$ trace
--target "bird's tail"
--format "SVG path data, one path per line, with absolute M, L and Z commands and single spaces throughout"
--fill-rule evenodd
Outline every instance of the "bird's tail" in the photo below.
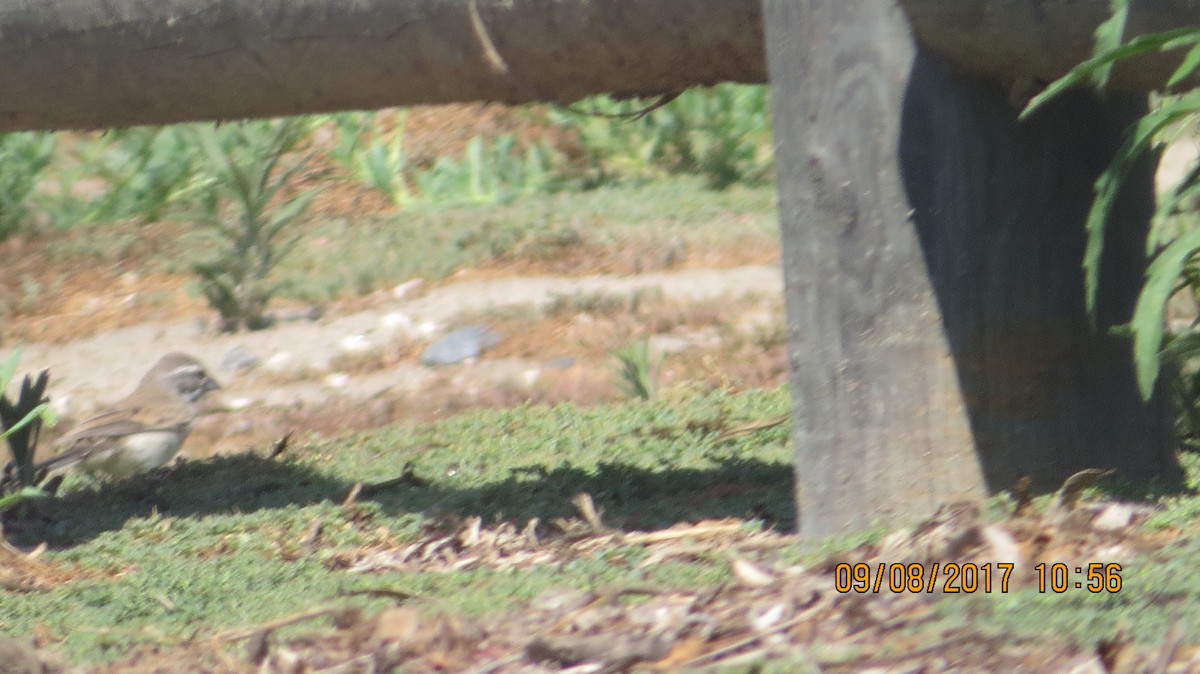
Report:
M 80 464 L 86 457 L 86 453 L 73 450 L 68 450 L 57 455 L 37 465 L 34 472 L 43 479 L 46 479 L 63 473 Z

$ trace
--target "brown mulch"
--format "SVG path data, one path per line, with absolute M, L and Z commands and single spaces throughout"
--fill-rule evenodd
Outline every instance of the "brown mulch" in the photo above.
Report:
M 707 587 L 619 586 L 592 591 L 557 589 L 506 615 L 479 621 L 422 610 L 419 599 L 396 595 L 396 605 L 372 615 L 333 605 L 241 629 L 198 637 L 187 642 L 143 648 L 120 663 L 93 671 L 112 672 L 463 672 L 468 674 L 662 672 L 712 672 L 782 663 L 803 663 L 812 672 L 961 672 L 1042 671 L 1121 674 L 1200 671 L 1200 642 L 1176 625 L 1155 647 L 1138 646 L 1121 638 L 1074 646 L 1052 633 L 1035 639 L 1000 636 L 982 624 L 937 622 L 937 603 L 963 600 L 946 580 L 916 591 L 854 587 L 838 565 L 920 564 L 927 574 L 934 564 L 1016 565 L 1003 591 L 996 575 L 992 592 L 1011 592 L 1035 582 L 1032 569 L 1037 561 L 1073 562 L 1103 558 L 1120 562 L 1163 543 L 1139 527 L 1149 510 L 1124 504 L 1074 502 L 1074 496 L 1063 498 L 1044 515 L 1019 511 L 1000 523 L 985 522 L 975 505 L 947 506 L 915 528 L 896 532 L 880 542 L 833 555 L 810 567 L 782 562 L 776 552 L 799 542 L 795 536 L 755 529 L 735 520 L 706 521 L 649 532 L 622 532 L 608 529 L 585 494 L 574 501 L 581 516 L 544 526 L 536 520 L 521 528 L 509 523 L 487 528 L 475 518 L 451 535 L 432 533 L 414 544 L 329 561 L 349 574 L 367 574 L 385 570 L 432 572 L 476 568 L 518 569 L 567 563 L 617 545 L 642 547 L 646 553 L 637 566 L 647 569 L 668 559 L 728 558 L 732 581 Z M 281 627 L 324 620 L 307 635 L 286 640 L 275 638 Z M 342 505 L 354 507 L 359 488 Z

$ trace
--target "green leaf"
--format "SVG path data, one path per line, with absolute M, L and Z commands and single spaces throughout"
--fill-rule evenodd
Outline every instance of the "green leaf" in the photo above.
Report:
M 18 346 L 0 366 L 0 394 L 2 394 L 12 380 L 15 373 L 22 350 L 22 348 Z
M 319 192 L 321 188 L 313 188 L 302 193 L 276 209 L 272 215 L 268 236 L 274 236 L 285 225 L 305 212 Z
M 28 425 L 39 418 L 48 408 L 48 403 L 41 403 L 27 414 L 25 417 L 11 427 L 0 433 L 0 438 L 5 438 Z
M 1097 27 L 1095 34 L 1094 56 L 1099 56 L 1118 48 L 1123 41 L 1129 10 L 1129 0 L 1111 0 L 1111 6 L 1112 16 Z M 1095 87 L 1099 89 L 1107 85 L 1112 66 L 1111 62 L 1092 71 L 1091 78 Z
M 1181 119 L 1200 112 L 1200 91 L 1193 91 L 1149 113 L 1136 123 L 1108 168 L 1101 174 L 1096 183 L 1096 197 L 1087 217 L 1085 226 L 1087 237 L 1084 260 L 1085 280 L 1085 302 L 1089 318 L 1094 319 L 1100 265 L 1106 224 L 1110 216 L 1122 183 L 1137 160 L 1150 145 L 1161 130 Z
M 1054 97 L 1092 77 L 1095 72 L 1117 61 L 1168 48 L 1174 48 L 1193 43 L 1200 43 L 1200 30 L 1193 28 L 1182 28 L 1162 33 L 1140 36 L 1131 40 L 1122 46 L 1083 62 L 1054 82 L 1032 99 L 1020 115 L 1023 120 Z
M 1196 163 L 1191 168 L 1188 173 L 1180 183 L 1164 194 L 1159 196 L 1159 203 L 1154 217 L 1161 222 L 1183 211 L 1185 205 L 1200 196 L 1200 163 Z M 1147 237 L 1147 255 L 1152 254 L 1156 247 L 1154 237 Z
M 1200 332 L 1190 332 L 1182 335 L 1168 337 L 1160 351 L 1160 355 L 1163 360 L 1175 363 L 1181 363 L 1200 354 Z
M 1189 51 L 1173 74 L 1169 79 L 1166 86 L 1170 88 L 1178 84 L 1190 76 L 1200 65 L 1200 44 L 1195 44 Z
M 1140 393 L 1146 401 L 1151 397 L 1159 371 L 1159 353 L 1162 346 L 1164 327 L 1163 313 L 1177 281 L 1187 263 L 1200 248 L 1200 229 L 1196 229 L 1180 237 L 1166 247 L 1150 265 L 1146 273 L 1146 282 L 1139 296 L 1131 322 L 1135 370 Z
M 0 498 L 0 512 L 6 511 L 24 502 L 49 497 L 47 493 L 36 487 L 25 487 L 20 490 L 12 494 Z

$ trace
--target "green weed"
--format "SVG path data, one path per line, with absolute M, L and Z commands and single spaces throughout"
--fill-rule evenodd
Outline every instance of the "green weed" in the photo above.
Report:
M 4 441 L 12 461 L 5 464 L 0 480 L 0 513 L 21 503 L 45 495 L 35 488 L 38 477 L 35 472 L 34 456 L 40 431 L 43 424 L 54 424 L 55 418 L 49 404 L 49 399 L 45 394 L 49 378 L 48 371 L 42 371 L 36 378 L 25 376 L 15 399 L 10 399 L 7 392 L 8 385 L 15 379 L 15 374 L 21 351 L 16 348 L 0 366 L 0 440 Z
M 645 115 L 637 115 L 646 103 L 596 98 L 551 113 L 550 120 L 574 133 L 584 156 L 584 184 L 593 186 L 621 180 L 646 181 L 670 172 L 702 175 L 711 188 L 722 189 L 736 183 L 763 184 L 771 179 L 773 168 L 768 87 L 725 84 L 706 90 L 689 90 L 668 104 Z
M 782 427 L 734 440 L 721 440 L 716 425 L 779 415 L 788 408 L 787 390 L 733 394 L 718 392 L 692 399 L 581 410 L 570 405 L 478 412 L 431 424 L 390 427 L 342 438 L 297 440 L 282 458 L 268 459 L 248 454 L 184 463 L 164 476 L 141 476 L 124 483 L 99 487 L 71 478 L 54 504 L 54 518 L 39 532 L 22 529 L 17 544 L 49 543 L 43 561 L 74 570 L 75 581 L 37 594 L 0 592 L 0 630 L 27 634 L 37 625 L 64 639 L 59 647 L 75 661 L 94 664 L 119 657 L 136 644 L 163 642 L 258 623 L 329 603 L 379 608 L 385 601 L 345 597 L 349 591 L 381 587 L 415 596 L 426 607 L 472 615 L 497 614 L 556 586 L 589 589 L 638 584 L 691 587 L 728 581 L 728 560 L 718 555 L 638 567 L 644 549 L 617 544 L 569 562 L 511 570 L 483 567 L 457 570 L 347 572 L 347 566 L 377 550 L 395 550 L 443 531 L 454 532 L 468 517 L 481 516 L 486 527 L 509 521 L 520 527 L 537 517 L 552 531 L 554 518 L 577 515 L 570 499 L 582 491 L 592 495 L 608 526 L 645 530 L 687 521 L 771 512 L 786 524 L 794 511 L 788 430 Z M 346 495 L 361 482 L 357 503 L 346 504 Z M 388 483 L 411 470 L 412 480 Z
M 0 135 L 0 241 L 16 233 L 33 229 L 31 214 L 31 199 L 44 170 L 53 158 L 56 141 L 55 135 L 46 133 L 13 133 Z
M 200 202 L 200 217 L 206 241 L 216 250 L 205 259 L 195 262 L 193 269 L 200 279 L 202 291 L 211 306 L 219 312 L 224 330 L 233 331 L 242 326 L 252 330 L 266 327 L 269 323 L 266 313 L 267 304 L 279 287 L 269 278 L 276 267 L 301 239 L 293 225 L 310 205 L 318 190 L 314 188 L 280 202 L 283 188 L 306 167 L 311 155 L 298 152 L 311 130 L 308 119 L 294 118 L 280 121 L 259 121 L 195 128 L 193 138 L 204 153 L 205 168 L 210 176 Z
M 661 360 L 653 357 L 647 340 L 641 340 L 617 351 L 615 357 L 618 363 L 616 370 L 617 385 L 624 395 L 643 400 L 649 400 L 654 397 L 658 372 Z
M 1083 263 L 1085 272 L 1085 301 L 1089 314 L 1094 314 L 1105 230 L 1123 180 L 1141 156 L 1159 142 L 1163 135 L 1179 125 L 1200 120 L 1200 89 L 1194 89 L 1164 99 L 1129 130 L 1125 141 L 1108 167 L 1096 182 L 1096 196 L 1085 223 L 1087 242 Z M 1188 48 L 1188 53 L 1166 84 L 1167 90 L 1191 77 L 1200 67 L 1200 29 L 1192 27 L 1136 37 L 1125 43 L 1123 39 L 1129 8 L 1128 0 L 1113 0 L 1113 16 L 1098 28 L 1093 58 L 1077 66 L 1030 101 L 1022 116 L 1028 115 L 1052 98 L 1083 82 L 1104 87 L 1114 62 L 1156 52 Z M 1154 391 L 1161 365 L 1160 354 L 1164 340 L 1164 312 L 1168 299 L 1180 288 L 1179 279 L 1200 250 L 1200 228 L 1181 234 L 1161 250 L 1150 265 L 1129 326 L 1133 339 L 1133 352 L 1138 385 L 1143 398 L 1149 399 Z M 1159 200 L 1154 218 L 1159 223 L 1190 209 L 1200 194 L 1200 169 L 1199 165 L 1193 167 L 1179 184 L 1171 187 Z M 1153 231 L 1146 242 L 1148 254 L 1154 252 L 1156 239 Z
M 344 294 L 378 290 L 416 277 L 440 279 L 458 270 L 498 261 L 541 261 L 551 264 L 565 253 L 584 251 L 595 259 L 618 258 L 627 250 L 644 251 L 650 265 L 655 265 L 662 250 L 711 250 L 753 245 L 768 250 L 777 246 L 778 230 L 773 190 L 767 186 L 750 188 L 739 186 L 721 192 L 708 191 L 698 178 L 674 177 L 645 186 L 610 186 L 581 193 L 532 194 L 512 203 L 439 205 L 417 204 L 397 213 L 310 221 L 303 224 L 304 239 L 278 266 L 279 295 L 309 301 L 326 301 Z
M 348 169 L 355 178 L 383 194 L 395 205 L 404 207 L 425 204 L 493 203 L 510 201 L 520 195 L 553 191 L 555 183 L 554 166 L 557 157 L 546 145 L 533 146 L 520 153 L 516 149 L 516 140 L 509 134 L 490 141 L 477 137 L 471 139 L 460 157 L 445 156 L 438 159 L 430 166 L 421 166 L 412 162 L 404 146 L 404 132 L 408 112 L 398 111 L 389 120 L 381 114 L 349 113 L 332 117 L 338 135 L 329 155 Z

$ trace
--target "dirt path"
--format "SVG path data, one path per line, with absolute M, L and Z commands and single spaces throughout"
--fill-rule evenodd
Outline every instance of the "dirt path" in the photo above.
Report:
M 127 393 L 151 362 L 168 351 L 179 350 L 192 353 L 214 368 L 227 389 L 226 399 L 236 405 L 258 404 L 281 405 L 296 402 L 318 402 L 334 396 L 368 397 L 388 389 L 419 390 L 433 370 L 402 362 L 389 370 L 339 376 L 332 364 L 338 356 L 384 346 L 401 340 L 435 340 L 456 317 L 500 307 L 523 305 L 544 306 L 563 296 L 626 295 L 642 289 L 658 288 L 667 297 L 692 301 L 751 293 L 773 297 L 782 293 L 781 271 L 775 266 L 750 266 L 728 269 L 706 269 L 627 276 L 547 277 L 506 278 L 449 283 L 415 298 L 383 301 L 369 310 L 312 321 L 291 321 L 261 332 L 217 335 L 203 329 L 203 317 L 166 323 L 146 323 L 63 344 L 27 344 L 21 362 L 22 371 L 52 370 L 51 394 L 60 414 L 82 415 Z M 475 368 L 480 378 L 507 376 L 529 364 L 485 361 Z M 228 366 L 235 351 L 256 357 L 262 365 L 249 377 Z

